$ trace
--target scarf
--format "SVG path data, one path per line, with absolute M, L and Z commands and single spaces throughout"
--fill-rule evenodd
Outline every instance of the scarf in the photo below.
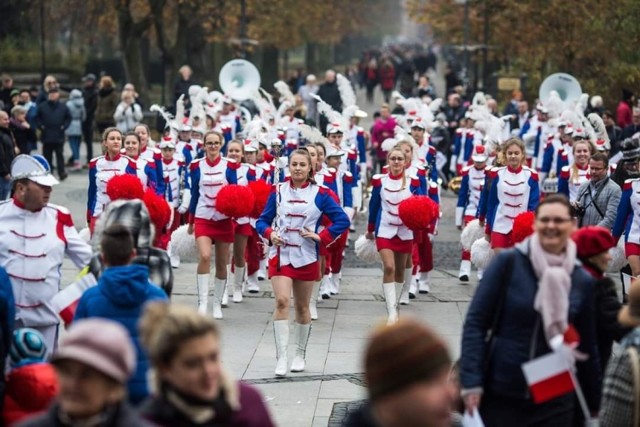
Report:
M 535 273 L 538 279 L 538 289 L 534 301 L 534 309 L 540 313 L 543 321 L 545 336 L 548 342 L 558 335 L 562 336 L 568 328 L 569 294 L 571 287 L 571 273 L 574 268 L 576 260 L 576 245 L 572 240 L 568 240 L 565 250 L 562 254 L 558 255 L 548 253 L 542 247 L 537 233 L 530 238 L 530 259 Z

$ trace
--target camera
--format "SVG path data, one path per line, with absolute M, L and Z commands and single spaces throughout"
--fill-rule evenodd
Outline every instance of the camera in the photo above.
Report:
M 573 216 L 577 218 L 582 218 L 585 214 L 586 208 L 580 205 L 581 204 L 577 202 L 572 204 Z

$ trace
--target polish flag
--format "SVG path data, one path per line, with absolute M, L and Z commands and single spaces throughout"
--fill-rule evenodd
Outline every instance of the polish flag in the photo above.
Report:
M 79 280 L 71 284 L 56 294 L 49 303 L 51 307 L 59 316 L 66 325 L 71 324 L 77 308 L 77 306 L 82 295 L 86 290 L 96 285 L 97 281 L 93 274 L 88 273 Z
M 522 366 L 526 380 L 531 391 L 533 399 L 535 403 L 542 403 L 552 399 L 571 392 L 575 390 L 575 387 L 570 369 L 569 362 L 560 352 L 553 352 L 526 363 Z

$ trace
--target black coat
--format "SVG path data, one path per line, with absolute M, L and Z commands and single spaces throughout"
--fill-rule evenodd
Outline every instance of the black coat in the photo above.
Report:
M 41 141 L 45 144 L 63 144 L 65 140 L 65 131 L 69 126 L 72 120 L 70 112 L 66 105 L 60 101 L 52 102 L 48 100 L 39 104 L 36 116 L 36 122 L 38 127 L 41 131 Z
M 29 154 L 29 145 L 37 143 L 37 136 L 33 127 L 26 128 L 22 126 L 12 119 L 10 123 L 10 130 L 13 134 L 16 144 L 21 154 Z
M 16 155 L 15 153 L 14 144 L 13 138 L 9 128 L 0 128 L 0 179 L 6 175 L 10 174 L 11 168 L 11 164 Z
M 335 81 L 331 83 L 326 82 L 319 86 L 317 94 L 322 100 L 331 106 L 335 111 L 342 112 L 342 101 L 338 87 Z
M 625 335 L 631 331 L 631 328 L 624 328 L 618 321 L 618 316 L 621 306 L 616 290 L 614 282 L 607 276 L 597 280 L 594 286 L 595 295 L 596 317 L 596 326 L 597 344 L 599 352 L 602 371 L 604 373 L 608 362 L 612 352 L 612 346 L 614 341 L 619 342 Z
M 85 123 L 92 123 L 94 119 L 96 108 L 97 110 L 98 93 L 95 85 L 90 87 L 86 87 L 82 89 L 83 96 L 85 109 L 86 113 Z
M 150 427 L 154 425 L 144 420 L 129 406 L 123 403 L 116 408 L 115 407 L 98 427 Z M 59 405 L 53 404 L 46 413 L 19 424 L 18 427 L 72 427 L 61 421 L 58 415 L 59 409 Z

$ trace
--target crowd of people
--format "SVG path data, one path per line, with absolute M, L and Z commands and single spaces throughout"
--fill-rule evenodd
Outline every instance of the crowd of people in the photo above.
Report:
M 240 305 L 245 294 L 260 291 L 259 278 L 269 277 L 274 295 L 273 324 L 277 378 L 307 369 L 307 347 L 318 302 L 340 294 L 344 252 L 357 217 L 366 218 L 367 231 L 355 245 L 359 257 L 367 249 L 383 267 L 380 282 L 389 324 L 372 335 L 365 364 L 370 400 L 346 422 L 351 426 L 452 425 L 454 408 L 489 425 L 578 425 L 599 416 L 601 426 L 631 425 L 638 403 L 632 390 L 640 390 L 637 336 L 640 277 L 640 235 L 637 196 L 640 183 L 640 106 L 626 89 L 614 115 L 598 96 L 563 101 L 556 92 L 535 100 L 533 112 L 518 90 L 500 113 L 496 98 L 477 92 L 470 101 L 456 84 L 439 99 L 428 77 L 436 59 L 431 50 L 366 52 L 358 74 L 327 71 L 320 85 L 313 74 L 275 83 L 276 97 L 253 95 L 254 115 L 229 94 L 197 86 L 188 67 L 181 68 L 172 111 L 153 105 L 166 124 L 159 141 L 152 141 L 150 128 L 142 122 L 143 109 L 131 84 L 118 95 L 110 77 L 85 76 L 83 90 L 71 89 L 66 105 L 59 101 L 61 86 L 49 75 L 35 101 L 13 88 L 10 77 L 3 78 L 4 111 L 0 113 L 1 159 L 4 201 L 0 205 L 0 301 L 3 305 L 2 352 L 11 355 L 4 400 L 7 424 L 50 408 L 25 425 L 73 425 L 95 421 L 97 425 L 273 425 L 260 393 L 234 380 L 221 367 L 219 322 L 230 299 Z M 439 337 L 418 322 L 398 317 L 398 306 L 429 292 L 442 192 L 457 191 L 456 227 L 474 240 L 463 244 L 458 281 L 470 282 L 473 260 L 480 281 L 466 315 L 458 377 L 452 382 L 450 355 Z M 91 147 L 94 128 L 100 133 L 102 155 L 87 159 L 87 242 L 81 238 L 66 208 L 49 203 L 52 188 L 60 182 L 53 176 L 53 154 L 59 179 L 66 179 L 63 145 L 68 137 L 74 169 L 82 170 L 79 155 L 82 138 Z M 574 386 L 541 401 L 521 366 L 551 356 L 557 357 Z M 172 269 L 180 266 L 179 246 L 197 251 L 197 311 L 169 303 L 173 281 Z M 60 305 L 60 267 L 66 254 L 82 272 L 83 293 L 80 299 Z M 369 130 L 359 124 L 368 114 L 357 106 L 356 85 L 371 93 L 379 83 L 385 98 Z M 630 304 L 623 308 L 608 272 L 620 272 Z M 37 377 L 38 408 L 26 405 L 24 390 Z M 291 362 L 287 351 L 292 328 L 297 348 Z M 615 268 L 610 254 L 624 237 Z M 70 327 L 62 340 L 58 340 L 61 319 Z M 614 341 L 625 351 L 611 355 Z M 39 138 L 44 156 L 34 153 Z M 289 319 L 291 302 L 294 308 L 293 329 Z

